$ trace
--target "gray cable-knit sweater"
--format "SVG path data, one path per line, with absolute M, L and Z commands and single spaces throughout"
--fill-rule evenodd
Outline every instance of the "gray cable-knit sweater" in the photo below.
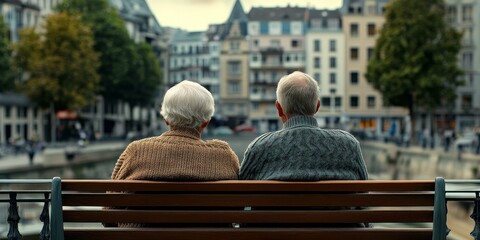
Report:
M 245 153 L 243 161 L 240 168 L 239 179 L 272 180 L 315 181 L 318 180 L 363 180 L 368 179 L 368 174 L 358 141 L 350 133 L 340 130 L 330 130 L 319 128 L 315 118 L 311 116 L 296 116 L 289 119 L 281 130 L 264 134 L 255 139 L 248 147 Z

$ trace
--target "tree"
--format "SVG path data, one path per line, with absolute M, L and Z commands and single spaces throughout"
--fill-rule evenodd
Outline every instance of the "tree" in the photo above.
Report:
M 100 54 L 100 65 L 98 72 L 100 76 L 101 88 L 99 92 L 107 101 L 124 100 L 125 96 L 121 94 L 122 90 L 122 82 L 130 80 L 126 77 L 129 66 L 129 61 L 127 49 L 131 48 L 133 42 L 130 38 L 122 20 L 114 8 L 111 7 L 106 0 L 66 0 L 58 6 L 58 10 L 66 12 L 70 14 L 80 14 L 84 23 L 92 28 L 94 39 L 94 50 Z
M 93 98 L 99 82 L 97 71 L 99 63 L 97 54 L 93 49 L 93 37 L 90 28 L 82 24 L 79 16 L 60 13 L 48 17 L 43 32 L 39 34 L 32 29 L 23 29 L 20 34 L 21 38 L 15 47 L 15 64 L 28 73 L 28 79 L 21 84 L 21 88 L 32 101 L 42 108 L 46 109 L 54 105 L 56 110 L 76 110 L 87 105 Z
M 130 60 L 131 66 L 128 72 L 129 81 L 123 82 L 126 84 L 123 88 L 126 97 L 125 101 L 133 105 L 147 105 L 152 103 L 162 80 L 160 66 L 151 46 L 146 43 L 137 43 L 139 44 L 134 44 L 130 50 Z
M 10 43 L 8 39 L 8 29 L 3 20 L 2 14 L 0 16 L 0 92 L 5 92 L 14 89 L 14 84 L 15 74 L 12 68 Z
M 461 47 L 461 34 L 447 24 L 445 20 L 445 6 L 443 0 L 430 0 L 426 1 L 410 0 L 395 0 L 387 7 L 386 16 L 386 21 L 377 40 L 373 56 L 369 62 L 365 76 L 375 89 L 382 93 L 384 101 L 387 105 L 399 106 L 408 108 L 413 130 L 415 129 L 415 108 L 420 107 L 430 111 L 437 107 L 441 104 L 440 98 L 450 102 L 455 99 L 455 89 L 463 83 L 459 78 L 462 72 L 457 65 L 457 55 Z
M 127 81 L 122 81 L 120 85 L 120 89 L 119 93 L 124 96 L 123 100 L 128 103 L 131 110 L 135 106 L 145 106 L 152 103 L 159 87 L 161 83 L 162 78 L 160 66 L 151 46 L 146 43 L 139 43 L 137 44 L 132 44 L 130 48 L 125 49 L 128 56 L 130 65 L 126 75 Z M 133 119 L 133 112 L 130 110 L 130 119 Z

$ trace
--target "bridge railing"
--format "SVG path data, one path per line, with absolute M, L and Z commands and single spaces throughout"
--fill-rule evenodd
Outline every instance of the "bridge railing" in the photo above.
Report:
M 6 235 L 7 239 L 12 240 L 22 239 L 22 235 L 19 230 L 19 224 L 22 219 L 21 212 L 18 205 L 32 203 L 40 204 L 42 209 L 38 216 L 39 216 L 38 221 L 42 223 L 42 228 L 39 234 L 39 240 L 47 240 L 51 239 L 51 230 L 50 226 L 51 222 L 50 213 L 50 208 L 52 205 L 52 190 L 55 186 L 55 182 L 59 182 L 60 178 L 55 178 L 51 179 L 0 179 L 0 208 L 2 219 L 0 219 L 0 224 L 3 226 L 7 226 L 8 230 Z

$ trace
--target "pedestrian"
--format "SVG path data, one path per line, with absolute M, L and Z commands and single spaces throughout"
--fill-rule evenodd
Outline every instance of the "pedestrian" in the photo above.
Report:
M 447 152 L 448 152 L 448 151 L 450 147 L 451 142 L 453 135 L 453 131 L 450 129 L 446 129 L 444 132 L 444 151 Z
M 29 160 L 29 165 L 32 166 L 34 161 L 34 159 L 36 152 L 36 144 L 34 140 L 29 140 L 26 145 L 26 148 Z
M 476 154 L 480 154 L 480 126 L 477 127 L 475 132 L 476 132 L 477 141 Z

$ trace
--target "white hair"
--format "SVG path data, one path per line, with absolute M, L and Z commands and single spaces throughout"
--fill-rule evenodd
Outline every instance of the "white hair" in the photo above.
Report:
M 317 82 L 310 75 L 297 71 L 281 78 L 278 84 L 276 93 L 277 95 L 277 99 L 286 115 L 294 116 L 297 115 L 311 115 L 315 114 L 318 100 L 320 95 L 318 86 Z
M 161 109 L 161 114 L 164 118 L 173 127 L 185 127 L 198 128 L 203 123 L 210 120 L 214 112 L 214 100 L 212 95 L 209 91 L 199 84 L 195 82 L 185 80 L 170 88 L 165 94 Z

